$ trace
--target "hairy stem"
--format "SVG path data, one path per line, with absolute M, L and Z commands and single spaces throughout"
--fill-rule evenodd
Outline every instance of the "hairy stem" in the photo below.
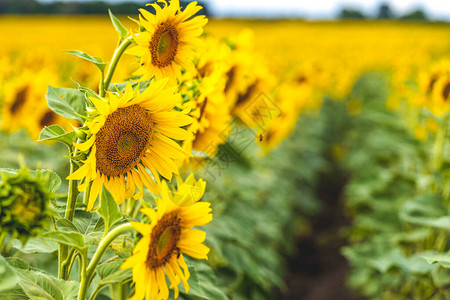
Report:
M 70 221 L 72 221 L 75 213 L 75 208 L 77 199 L 79 192 L 77 188 L 77 180 L 69 180 L 68 198 L 64 217 Z M 67 280 L 66 264 L 65 266 L 63 262 L 67 259 L 68 251 L 68 245 L 58 244 L 58 278 L 61 279 Z M 78 167 L 76 163 L 72 159 L 74 155 L 73 152 L 73 147 L 69 147 L 70 155 L 70 174 L 76 171 Z

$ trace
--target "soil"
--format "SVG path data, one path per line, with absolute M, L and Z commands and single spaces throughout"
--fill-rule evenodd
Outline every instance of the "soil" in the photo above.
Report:
M 308 236 L 299 238 L 296 251 L 287 263 L 289 270 L 285 277 L 286 288 L 276 291 L 276 299 L 283 300 L 299 299 L 304 300 L 357 300 L 361 299 L 348 287 L 346 283 L 349 266 L 345 258 L 341 255 L 340 250 L 346 243 L 346 238 L 342 229 L 352 222 L 344 215 L 343 202 L 343 192 L 348 177 L 338 168 L 327 174 L 323 174 L 320 179 L 320 183 L 316 191 L 317 198 L 322 202 L 323 208 L 320 214 L 311 219 L 311 230 Z

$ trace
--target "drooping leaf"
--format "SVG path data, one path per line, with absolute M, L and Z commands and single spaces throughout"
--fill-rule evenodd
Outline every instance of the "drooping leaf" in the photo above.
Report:
M 84 236 L 79 233 L 75 232 L 69 232 L 56 231 L 52 232 L 44 233 L 43 238 L 47 240 L 56 242 L 71 246 L 80 249 L 84 247 L 85 243 L 85 241 Z
M 52 253 L 56 251 L 57 251 L 58 247 L 57 243 L 47 240 L 41 238 L 41 237 L 38 236 L 29 238 L 25 245 L 21 245 L 23 244 L 18 240 L 13 241 L 13 246 L 23 253 Z
M 49 85 L 46 97 L 47 98 L 48 106 L 56 113 L 66 118 L 79 120 L 82 124 L 84 120 L 83 117 L 86 116 L 86 110 L 85 97 L 83 93 L 79 91 L 74 89 L 51 87 Z
M 102 59 L 98 57 L 94 57 L 84 52 L 76 50 L 72 50 L 74 51 L 64 51 L 67 53 L 71 54 L 88 61 L 92 63 L 98 67 L 103 74 L 106 64 Z
M 41 132 L 38 141 L 58 141 L 65 144 L 70 147 L 72 146 L 75 141 L 77 137 L 75 132 L 74 131 L 67 133 L 66 133 L 64 129 L 58 125 L 49 125 L 51 126 L 44 127 Z

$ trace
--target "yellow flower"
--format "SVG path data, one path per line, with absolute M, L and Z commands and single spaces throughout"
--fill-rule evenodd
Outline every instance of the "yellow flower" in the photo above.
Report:
M 187 155 L 173 139 L 182 140 L 189 138 L 192 134 L 179 127 L 191 124 L 192 118 L 180 112 L 171 110 L 180 100 L 179 94 L 175 93 L 175 88 L 166 88 L 167 80 L 153 81 L 146 90 L 141 93 L 137 87 L 134 92 L 130 84 L 127 85 L 124 93 L 115 94 L 110 92 L 107 99 L 103 100 L 93 97 L 89 97 L 95 107 L 90 120 L 86 122 L 90 136 L 86 142 L 74 145 L 81 151 L 90 151 L 89 155 L 83 165 L 67 178 L 73 180 L 85 180 L 78 188 L 81 192 L 85 190 L 92 181 L 87 209 L 91 210 L 104 185 L 113 196 L 118 204 L 135 194 L 135 187 L 139 187 L 140 193 L 135 198 L 142 197 L 143 184 L 153 192 L 159 194 L 160 190 L 160 174 L 170 181 L 173 173 L 178 174 L 178 169 L 173 159 L 182 159 Z
M 187 293 L 190 290 L 187 281 L 190 276 L 188 268 L 183 256 L 185 254 L 198 259 L 206 259 L 210 249 L 201 243 L 206 239 L 206 232 L 192 228 L 196 226 L 201 226 L 210 222 L 212 218 L 210 203 L 206 202 L 197 202 L 203 194 L 205 187 L 205 182 L 200 179 L 197 183 L 191 174 L 185 182 L 180 182 L 176 193 L 172 194 L 164 180 L 162 187 L 161 199 L 157 199 L 157 210 L 146 208 L 141 210 L 150 220 L 150 224 L 132 222 L 132 226 L 143 236 L 134 249 L 133 255 L 124 262 L 122 269 L 132 268 L 133 278 L 135 285 L 135 293 L 132 299 L 168 299 L 169 291 L 166 281 L 166 274 L 174 291 L 175 299 L 179 295 L 178 285 L 181 280 Z M 193 187 L 196 192 L 192 193 Z
M 195 70 L 194 64 L 190 59 L 193 53 L 193 48 L 198 47 L 201 43 L 199 37 L 202 33 L 207 21 L 206 16 L 199 16 L 193 17 L 202 7 L 197 5 L 197 2 L 191 2 L 182 12 L 180 8 L 179 0 L 172 0 L 168 3 L 164 0 L 162 0 L 163 5 L 162 9 L 158 3 L 150 4 L 155 10 L 156 14 L 154 15 L 144 9 L 140 9 L 141 15 L 139 16 L 140 24 L 144 27 L 145 31 L 136 34 L 133 38 L 137 46 L 129 49 L 126 53 L 140 57 L 140 61 L 141 67 L 133 74 L 142 76 L 141 80 L 146 80 L 155 76 L 156 79 L 168 77 L 173 81 L 181 76 L 181 67 L 191 72 Z
M 230 113 L 223 93 L 223 89 L 225 82 L 222 71 L 218 70 L 210 70 L 211 74 L 200 79 L 195 79 L 184 82 L 181 93 L 191 100 L 182 104 L 181 108 L 188 111 L 193 120 L 192 124 L 186 129 L 193 134 L 191 138 L 183 141 L 182 148 L 189 153 L 193 150 L 204 153 L 210 157 L 215 156 L 219 145 L 225 143 L 226 138 L 229 134 L 230 128 L 229 123 L 231 119 Z M 195 170 L 197 165 L 202 164 L 202 160 L 198 160 L 198 157 L 191 160 L 187 160 L 179 163 L 187 168 L 189 161 L 193 164 Z
M 431 101 L 428 106 L 431 112 L 436 116 L 441 117 L 449 112 L 450 108 L 450 74 L 446 73 L 437 79 L 434 85 L 432 90 Z

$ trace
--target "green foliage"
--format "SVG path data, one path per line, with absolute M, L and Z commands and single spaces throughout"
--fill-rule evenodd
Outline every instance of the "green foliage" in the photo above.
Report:
M 364 296 L 370 299 L 449 299 L 450 272 L 446 267 L 446 255 L 450 249 L 447 243 L 450 208 L 448 198 L 439 183 L 445 181 L 440 174 L 430 169 L 431 147 L 414 139 L 408 129 L 404 128 L 400 114 L 385 110 L 385 104 L 388 89 L 386 82 L 379 74 L 365 74 L 355 85 L 349 99 L 357 99 L 362 102 L 363 108 L 360 114 L 356 116 L 348 115 L 346 107 L 347 101 L 324 103 L 321 116 L 328 125 L 325 130 L 330 150 L 337 145 L 345 150 L 345 157 L 340 159 L 330 157 L 350 175 L 350 179 L 345 188 L 346 213 L 353 217 L 353 224 L 347 229 L 349 234 L 349 245 L 343 248 L 342 252 L 351 264 L 352 270 L 349 279 L 349 284 Z
M 84 122 L 84 118 L 86 115 L 86 103 L 84 94 L 78 90 L 65 88 L 58 88 L 49 86 L 46 97 L 49 108 L 53 110 L 56 113 L 66 118 L 79 120 L 82 124 Z
M 111 11 L 111 10 L 108 9 L 108 12 L 111 20 L 116 30 L 119 34 L 119 43 L 120 43 L 126 38 L 128 34 L 128 30 L 123 26 L 119 19 L 115 17 Z
M 1 256 L 0 257 L 0 292 L 12 288 L 18 283 L 19 279 L 18 277 L 12 269 L 7 263 L 5 259 Z
M 99 68 L 99 70 L 103 73 L 107 64 L 100 58 L 98 57 L 94 57 L 84 52 L 76 50 L 72 51 L 64 51 L 67 53 L 71 54 L 80 58 L 88 61 L 92 63 Z
M 103 189 L 100 201 L 100 207 L 98 211 L 104 222 L 106 232 L 107 231 L 118 221 L 122 219 L 122 215 L 119 210 L 119 208 L 113 197 L 105 187 L 103 187 Z
M 48 232 L 43 235 L 43 238 L 50 241 L 56 242 L 73 247 L 77 248 L 78 249 L 82 249 L 85 245 L 85 241 L 84 236 L 79 233 L 75 232 L 68 231 L 51 231 L 53 232 Z
M 67 145 L 68 147 L 72 147 L 72 146 L 75 141 L 77 137 L 75 131 L 70 132 L 66 133 L 64 129 L 58 125 L 50 125 L 52 126 L 44 127 L 42 130 L 39 137 L 38 141 L 58 141 L 62 143 Z
M 24 261 L 16 258 L 9 258 L 8 261 L 9 266 L 20 280 L 18 281 L 18 285 L 2 294 L 10 299 L 39 299 L 70 300 L 77 299 L 78 285 L 75 281 L 67 281 L 59 280 L 44 272 L 32 267 Z

